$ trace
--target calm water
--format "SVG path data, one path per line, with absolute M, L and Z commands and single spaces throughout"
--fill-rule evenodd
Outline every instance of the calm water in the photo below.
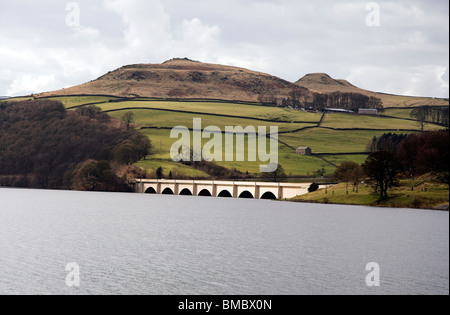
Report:
M 440 212 L 299 204 L 263 201 L 127 194 L 83 193 L 0 189 L 0 294 L 270 294 L 449 294 L 449 213 Z M 366 265 L 370 262 L 379 263 L 381 270 L 381 286 L 377 288 L 366 287 Z M 81 267 L 81 285 L 77 289 L 66 286 L 66 264 L 75 262 Z

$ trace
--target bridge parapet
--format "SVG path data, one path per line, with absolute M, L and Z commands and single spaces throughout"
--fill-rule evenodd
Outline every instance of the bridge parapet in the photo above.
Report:
M 288 199 L 308 193 L 309 183 L 302 184 L 290 183 L 245 182 L 239 181 L 216 181 L 194 180 L 159 180 L 145 179 L 143 180 L 137 180 L 135 184 L 135 193 L 142 193 L 164 194 L 179 195 L 207 196 L 218 197 L 249 198 L 262 199 Z

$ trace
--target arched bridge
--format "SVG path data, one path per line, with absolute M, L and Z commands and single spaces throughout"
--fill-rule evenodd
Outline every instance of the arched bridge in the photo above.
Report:
M 135 192 L 140 193 L 154 194 L 177 195 L 215 197 L 241 198 L 268 199 L 287 199 L 308 193 L 309 184 L 275 183 L 253 182 L 219 181 L 175 180 L 137 180 L 135 184 Z

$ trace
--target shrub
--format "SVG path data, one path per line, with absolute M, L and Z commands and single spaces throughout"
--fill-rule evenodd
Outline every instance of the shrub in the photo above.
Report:
M 319 186 L 320 188 L 319 184 L 315 183 L 312 183 L 308 189 L 308 192 L 311 193 L 319 190 Z

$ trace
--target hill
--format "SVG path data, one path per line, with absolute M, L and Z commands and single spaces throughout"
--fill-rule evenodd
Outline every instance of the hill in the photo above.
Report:
M 230 101 L 238 101 L 261 102 L 264 98 L 281 97 L 287 97 L 294 91 L 301 95 L 311 94 L 307 89 L 271 75 L 235 67 L 203 63 L 185 59 L 173 59 L 160 64 L 142 64 L 125 66 L 108 73 L 93 81 L 74 87 L 44 94 L 39 96 L 84 95 L 110 95 L 120 97 L 141 97 L 181 99 L 218 99 Z
M 450 101 L 443 99 L 421 97 L 417 97 L 394 95 L 369 91 L 357 87 L 345 80 L 337 80 L 324 73 L 314 73 L 312 74 L 308 74 L 296 82 L 297 85 L 308 89 L 313 92 L 318 93 L 330 93 L 338 91 L 341 92 L 356 93 L 365 94 L 363 95 L 379 98 L 383 101 L 383 105 L 385 108 L 398 107 L 415 107 L 424 105 L 441 106 L 448 106 Z
M 272 103 L 276 99 L 291 98 L 293 94 L 300 101 L 310 100 L 313 93 L 349 92 L 362 94 L 381 99 L 385 108 L 397 107 L 402 108 L 415 107 L 424 105 L 441 106 L 449 106 L 448 99 L 402 96 L 368 91 L 357 87 L 345 80 L 337 80 L 324 73 L 318 73 L 308 74 L 294 83 L 282 79 L 268 74 L 237 67 L 205 63 L 184 59 L 177 58 L 158 64 L 140 64 L 124 66 L 87 83 L 61 90 L 40 94 L 39 97 L 74 95 L 105 95 L 119 97 L 136 97 L 170 99 L 200 99 Z

